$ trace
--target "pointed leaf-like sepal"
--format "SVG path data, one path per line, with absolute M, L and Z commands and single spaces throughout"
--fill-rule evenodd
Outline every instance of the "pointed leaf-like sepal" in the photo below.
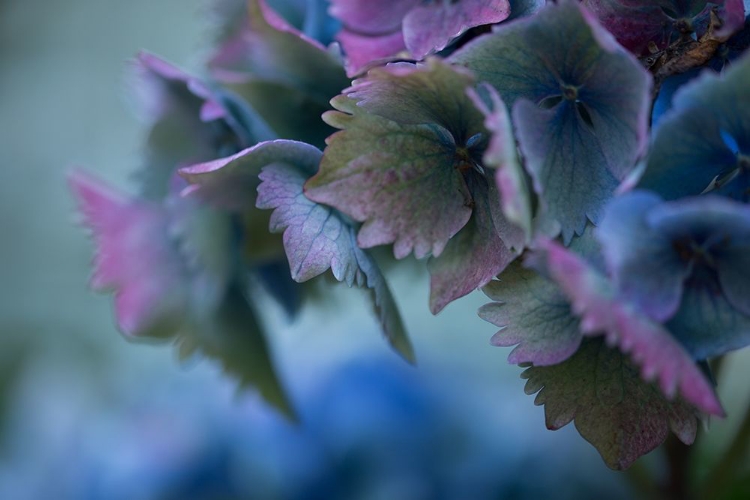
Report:
M 499 194 L 503 213 L 508 220 L 522 231 L 520 239 L 509 234 L 500 234 L 504 241 L 510 246 L 520 250 L 532 237 L 532 201 L 524 170 L 519 159 L 509 111 L 495 89 L 489 85 L 484 85 L 483 90 L 487 93 L 490 103 L 489 108 L 475 90 L 469 88 L 469 96 L 477 107 L 485 116 L 484 125 L 492 135 L 483 157 L 484 167 L 495 168 L 495 180 Z
M 619 348 L 623 353 L 630 354 L 631 359 L 641 367 L 641 374 L 646 381 L 655 379 L 666 397 L 672 399 L 678 395 L 704 413 L 723 416 L 724 412 L 711 384 L 682 345 L 661 325 L 650 319 L 630 304 L 619 300 L 609 281 L 578 256 L 556 243 L 547 241 L 539 244 L 543 250 L 546 269 L 571 303 L 573 312 L 581 318 L 581 331 L 588 336 L 605 335 L 608 343 Z
M 492 338 L 492 345 L 504 347 L 516 346 L 509 355 L 508 361 L 513 364 L 531 363 L 537 366 L 546 366 L 560 363 L 575 353 L 582 341 L 583 335 L 580 331 L 580 322 L 571 310 L 569 301 L 556 285 L 533 270 L 525 268 L 517 261 L 508 266 L 498 278 L 482 288 L 486 295 L 494 301 L 481 307 L 478 314 L 481 318 L 501 328 Z
M 169 236 L 169 217 L 165 209 L 159 204 L 148 201 L 132 200 L 108 187 L 93 177 L 83 172 L 75 172 L 70 178 L 70 186 L 77 199 L 84 224 L 91 229 L 96 247 L 91 285 L 93 289 L 104 292 L 113 291 L 115 295 L 115 312 L 119 329 L 130 337 L 168 337 L 182 326 L 188 301 L 188 291 L 184 285 L 186 271 Z
M 618 350 L 607 347 L 602 339 L 591 339 L 585 341 L 574 355 L 562 363 L 551 366 L 532 366 L 521 375 L 528 380 L 525 389 L 528 394 L 538 393 L 534 403 L 545 406 L 546 425 L 549 429 L 556 430 L 575 420 L 575 425 L 581 435 L 597 449 L 608 466 L 616 470 L 626 469 L 639 457 L 651 451 L 664 442 L 670 430 L 685 444 L 693 444 L 697 430 L 696 411 L 681 399 L 670 401 L 653 385 L 642 380 L 636 367 Z
M 226 373 L 239 381 L 240 389 L 254 388 L 259 391 L 264 400 L 275 407 L 291 420 L 297 420 L 296 414 L 282 385 L 273 362 L 270 350 L 262 329 L 256 315 L 238 289 L 230 288 L 220 305 L 212 315 L 205 317 L 182 330 L 175 340 L 181 359 L 197 354 L 206 356 L 218 362 Z
M 317 169 L 322 153 L 315 147 L 295 141 L 277 140 L 259 144 L 231 157 L 184 169 L 180 172 L 195 184 L 195 196 L 207 197 L 218 202 L 229 200 L 234 210 L 241 211 L 249 210 L 247 200 L 253 200 L 258 209 L 273 209 L 269 225 L 271 232 L 283 232 L 283 241 L 293 280 L 300 282 L 307 281 L 331 269 L 335 278 L 350 285 L 365 286 L 372 291 L 373 304 L 385 336 L 394 348 L 408 361 L 414 362 L 414 355 L 394 300 L 384 278 L 372 257 L 357 247 L 354 229 L 349 221 L 334 209 L 308 199 L 303 192 L 303 184 Z M 257 186 L 257 200 L 247 191 Z
M 506 220 L 502 212 L 497 190 L 492 180 L 482 176 L 469 177 L 470 188 L 475 200 L 472 215 L 468 223 L 448 243 L 442 255 L 429 259 L 428 268 L 431 276 L 430 285 L 430 309 L 433 314 L 437 314 L 449 303 L 485 285 L 501 272 L 518 256 L 502 238 L 511 236 L 516 245 L 524 240 L 518 236 L 519 230 Z
M 263 334 L 249 305 L 229 283 L 227 264 L 232 254 L 226 223 L 205 207 L 196 207 L 188 200 L 169 200 L 163 204 L 148 200 L 128 198 L 115 192 L 87 174 L 76 172 L 71 178 L 71 187 L 78 200 L 85 224 L 92 229 L 97 248 L 92 286 L 96 291 L 114 291 L 117 323 L 124 334 L 133 337 L 174 338 L 183 356 L 198 352 L 218 361 L 229 375 L 239 379 L 243 386 L 252 385 L 267 401 L 293 419 L 293 412 L 274 369 Z M 206 238 L 210 226 L 210 238 Z
M 358 242 L 363 248 L 394 242 L 394 254 L 400 259 L 413 251 L 418 258 L 431 254 L 438 257 L 447 243 L 469 220 L 472 210 L 472 196 L 464 176 L 477 174 L 475 165 L 481 158 L 483 138 L 482 116 L 466 95 L 466 88 L 473 83 L 470 76 L 436 60 L 424 66 L 402 65 L 376 70 L 348 90 L 348 94 L 336 98 L 331 102 L 337 110 L 324 115 L 325 121 L 342 130 L 329 138 L 319 172 L 306 183 L 305 192 L 313 200 L 335 207 L 356 220 L 364 223 L 358 235 Z

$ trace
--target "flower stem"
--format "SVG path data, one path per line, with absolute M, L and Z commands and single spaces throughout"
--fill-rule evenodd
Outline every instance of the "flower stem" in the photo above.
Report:
M 689 478 L 690 474 L 689 468 L 692 448 L 684 444 L 674 435 L 670 435 L 664 446 L 665 451 L 669 468 L 668 473 L 667 482 L 664 486 L 664 490 L 665 498 L 676 500 L 687 500 L 693 498 L 690 492 Z
M 704 482 L 702 490 L 701 498 L 721 498 L 725 488 L 730 485 L 736 474 L 738 468 L 744 464 L 743 460 L 747 455 L 750 448 L 750 406 L 749 404 L 738 430 L 725 453 L 711 471 Z

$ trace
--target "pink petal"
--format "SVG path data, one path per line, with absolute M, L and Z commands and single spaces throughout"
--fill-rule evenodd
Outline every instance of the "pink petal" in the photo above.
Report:
M 119 326 L 125 334 L 135 336 L 155 335 L 180 323 L 186 309 L 187 296 L 185 292 L 184 270 L 168 238 L 168 222 L 166 213 L 161 206 L 150 202 L 131 201 L 112 190 L 91 176 L 79 171 L 70 176 L 70 186 L 78 201 L 85 225 L 92 229 L 96 250 L 91 286 L 98 291 L 114 290 L 115 294 L 116 314 Z
M 546 241 L 539 246 L 547 252 L 547 264 L 551 275 L 571 301 L 574 313 L 580 316 L 583 333 L 588 336 L 605 335 L 608 344 L 619 348 L 623 353 L 629 353 L 634 362 L 641 367 L 641 374 L 645 380 L 655 379 L 664 394 L 669 398 L 673 398 L 678 390 L 688 403 L 709 414 L 724 416 L 724 412 L 710 383 L 683 347 L 659 324 L 652 321 L 615 297 L 606 279 L 591 268 L 580 258 L 557 243 Z
M 418 6 L 411 10 L 405 17 L 403 23 L 404 40 L 409 51 L 415 58 L 420 59 L 430 53 L 442 50 L 454 39 L 469 29 L 481 25 L 497 23 L 506 19 L 510 14 L 510 6 L 508 0 L 460 0 L 456 2 L 437 2 Z

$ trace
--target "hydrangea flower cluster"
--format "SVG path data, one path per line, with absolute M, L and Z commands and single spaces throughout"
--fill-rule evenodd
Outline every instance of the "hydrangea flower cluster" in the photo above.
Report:
M 554 430 L 572 422 L 611 468 L 622 469 L 663 442 L 671 430 L 683 443 L 693 443 L 700 419 L 724 414 L 706 361 L 750 344 L 750 63 L 746 10 L 741 0 L 556 0 L 390 0 L 376 3 L 359 0 L 224 0 L 218 4 L 223 30 L 203 81 L 148 53 L 135 61 L 140 99 L 152 122 L 137 196 L 122 196 L 84 172 L 71 175 L 71 185 L 97 245 L 93 288 L 114 291 L 118 325 L 130 337 L 174 337 L 182 353 L 205 352 L 287 414 L 295 413 L 274 371 L 255 297 L 263 293 L 275 298 L 292 317 L 312 294 L 311 282 L 330 287 L 335 280 L 367 289 L 385 340 L 408 362 L 415 358 L 395 301 L 371 248 L 391 244 L 394 257 L 426 259 L 430 278 L 430 310 L 436 314 L 453 301 L 481 287 L 491 300 L 478 315 L 501 328 L 491 340 L 495 346 L 515 346 L 508 361 L 525 367 L 526 391 L 545 407 L 547 426 Z

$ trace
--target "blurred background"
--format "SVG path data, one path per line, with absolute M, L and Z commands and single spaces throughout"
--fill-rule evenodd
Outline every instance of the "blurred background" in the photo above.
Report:
M 407 265 L 391 269 L 390 277 L 418 354 L 419 368 L 407 367 L 383 343 L 363 296 L 342 287 L 329 307 L 306 310 L 293 325 L 271 317 L 273 352 L 283 378 L 302 416 L 299 426 L 287 422 L 252 393 L 242 393 L 209 361 L 180 364 L 170 345 L 130 344 L 115 329 L 110 297 L 92 293 L 86 288 L 93 246 L 77 224 L 73 201 L 66 187 L 66 171 L 80 165 L 127 190 L 131 185 L 129 174 L 138 163 L 145 130 L 131 112 L 125 80 L 126 62 L 144 48 L 199 74 L 209 37 L 204 0 L 119 1 L 109 0 L 0 0 L 0 499 L 173 499 L 314 499 L 632 498 L 645 496 L 645 484 L 664 473 L 661 451 L 648 455 L 627 474 L 611 472 L 571 425 L 555 433 L 545 430 L 543 412 L 524 391 L 519 369 L 506 363 L 507 350 L 488 346 L 495 327 L 477 318 L 475 310 L 487 301 L 479 292 L 452 305 L 437 317 L 429 315 L 427 278 Z M 731 440 L 748 401 L 749 356 L 744 351 L 728 359 L 722 374 L 721 396 L 731 417 L 714 423 L 696 450 L 697 462 L 709 468 Z

